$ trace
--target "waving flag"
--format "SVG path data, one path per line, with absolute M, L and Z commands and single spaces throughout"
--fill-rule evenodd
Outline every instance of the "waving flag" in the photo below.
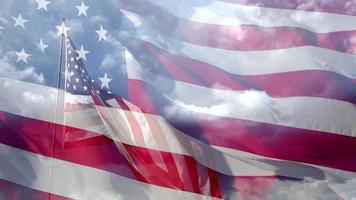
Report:
M 0 199 L 262 199 L 356 199 L 355 187 L 356 181 L 356 55 L 356 2 L 348 0 L 311 1 L 207 0 L 174 2 L 166 0 L 49 1 L 45 0 L 11 1 L 0 1 L 0 87 Z M 63 16 L 68 20 L 59 25 Z

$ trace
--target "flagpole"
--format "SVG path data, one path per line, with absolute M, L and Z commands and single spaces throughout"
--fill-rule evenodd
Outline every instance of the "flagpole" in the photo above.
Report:
M 65 50 L 65 40 L 66 38 L 64 30 L 65 22 L 65 18 L 63 18 L 62 21 L 62 27 L 60 40 L 59 57 L 59 62 L 57 76 L 57 81 L 56 86 L 57 92 L 57 96 L 55 104 L 54 125 L 52 139 L 51 161 L 51 162 L 49 178 L 49 185 L 48 200 L 52 199 L 51 198 L 51 188 L 52 184 L 53 168 L 53 164 L 54 154 L 56 147 L 56 136 L 59 110 L 59 106 L 61 94 L 61 78 L 63 62 L 64 58 L 63 56 L 65 56 L 65 63 L 66 61 L 66 55 L 67 54 L 63 55 L 63 51 Z
M 63 54 L 65 38 L 65 33 L 63 32 L 63 28 L 65 24 L 65 18 L 63 18 L 62 21 L 62 31 L 60 43 L 60 51 L 59 62 L 59 66 L 57 76 L 57 87 L 58 91 L 60 89 L 61 79 L 61 75 L 63 60 Z M 56 96 L 58 97 L 58 95 Z M 58 100 L 58 98 L 56 99 Z

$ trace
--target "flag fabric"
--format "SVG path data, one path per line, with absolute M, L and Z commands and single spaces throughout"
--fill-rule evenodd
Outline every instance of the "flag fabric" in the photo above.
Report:
M 57 16 L 59 6 L 75 4 L 76 13 L 56 28 L 59 34 L 46 30 L 47 39 L 43 36 L 36 45 L 37 52 L 18 47 L 19 43 L 8 38 L 29 28 L 18 39 L 26 47 L 26 41 L 39 34 L 36 27 L 52 26 L 51 18 L 46 19 L 34 15 L 34 19 L 27 19 L 34 8 L 24 14 L 6 13 L 4 9 L 0 9 L 0 48 L 18 48 L 7 54 L 0 50 L 0 147 L 0 198 L 9 199 L 349 199 L 355 199 L 356 169 L 356 2 L 351 0 L 309 1 L 207 0 L 174 2 L 163 0 L 130 0 L 63 2 L 38 0 L 29 4 L 38 6 L 36 11 L 49 16 Z M 53 56 L 57 63 L 60 56 L 61 69 L 58 80 L 55 66 L 47 73 L 36 73 L 39 68 L 28 66 L 52 63 L 45 58 Z M 88 36 L 84 45 L 78 46 L 83 34 L 95 35 L 96 39 Z M 4 1 L 4 7 L 20 9 L 15 4 Z M 54 47 L 53 41 L 61 40 L 60 53 Z M 7 14 L 15 24 L 8 25 Z M 91 24 L 97 28 L 93 32 Z

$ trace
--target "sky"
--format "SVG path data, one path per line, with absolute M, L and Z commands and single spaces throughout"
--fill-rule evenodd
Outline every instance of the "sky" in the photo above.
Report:
M 56 87 L 57 77 L 57 72 L 59 65 L 59 52 L 60 37 L 58 37 L 56 26 L 60 24 L 63 17 L 66 19 L 66 26 L 70 27 L 69 34 L 78 50 L 83 44 L 83 48 L 89 52 L 86 56 L 85 66 L 94 80 L 100 83 L 100 77 L 104 77 L 105 73 L 112 80 L 109 84 L 110 89 L 117 94 L 125 96 L 127 84 L 125 67 L 123 63 L 123 48 L 119 40 L 120 31 L 122 31 L 122 16 L 119 10 L 119 6 L 115 0 L 107 0 L 103 1 L 91 0 L 84 0 L 84 5 L 87 9 L 80 10 L 77 6 L 81 6 L 82 0 L 58 0 L 54 1 L 34 0 L 0 0 L 0 76 L 45 85 L 52 87 Z M 18 59 L 17 53 L 21 52 L 23 48 L 25 53 L 30 55 L 26 60 Z M 100 31 L 100 26 L 107 31 L 105 39 L 100 37 L 96 31 Z M 43 53 L 39 45 L 41 39 L 43 44 L 48 46 Z M 22 26 L 21 20 L 16 26 L 16 20 L 20 19 L 19 14 L 25 21 Z

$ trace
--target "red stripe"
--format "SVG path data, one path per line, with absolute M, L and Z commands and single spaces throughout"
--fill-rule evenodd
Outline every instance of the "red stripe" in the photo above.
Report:
M 217 173 L 211 169 L 207 169 L 208 171 L 208 175 L 210 182 L 210 192 L 211 196 L 214 196 L 221 197 L 221 193 L 219 187 L 220 189 L 219 185 L 218 176 L 217 178 Z
M 212 121 L 199 121 L 200 124 L 204 131 L 206 137 L 210 144 L 227 147 L 235 149 L 258 154 L 264 156 L 315 164 L 351 171 L 356 171 L 356 138 L 333 134 L 287 127 L 283 127 L 269 124 L 257 123 L 233 119 L 224 118 L 219 120 Z
M 144 137 L 138 122 L 131 112 L 125 112 L 125 116 L 126 116 L 134 135 L 135 141 L 135 143 L 140 145 L 143 146 L 145 145 Z M 180 175 L 178 170 L 177 165 L 174 164 L 175 160 L 172 154 L 168 154 L 160 161 L 163 161 L 163 163 L 159 163 L 160 165 L 164 165 L 167 171 L 170 176 L 177 177 L 181 176 Z M 187 188 L 189 192 L 191 190 L 192 186 L 186 187 L 184 183 L 191 183 L 190 178 L 188 181 L 184 181 L 183 178 L 185 177 L 181 177 L 182 179 L 177 182 L 175 183 L 183 188 Z M 129 107 L 122 98 L 116 98 L 116 100 L 120 106 L 122 108 L 126 110 L 131 111 Z M 155 162 L 154 158 L 156 157 L 149 154 L 148 154 L 146 159 L 151 163 Z M 151 126 L 153 126 L 152 122 L 148 122 L 147 126 L 150 126 L 150 130 L 156 130 Z M 139 171 L 144 171 L 147 169 L 142 169 L 140 165 L 138 165 Z M 193 186 L 194 192 L 198 192 L 195 189 L 194 184 Z M 154 135 L 150 135 L 149 137 L 154 138 Z M 159 156 L 155 158 L 161 158 L 161 156 L 157 155 Z
M 239 199 L 248 200 L 252 199 L 256 196 L 265 196 L 268 192 L 271 186 L 272 185 L 273 185 L 276 180 L 277 179 L 272 178 L 268 179 L 268 178 L 261 179 L 257 177 L 255 178 L 241 178 L 238 182 L 237 181 L 235 186 L 237 189 L 238 187 L 240 192 L 239 195 Z M 255 190 L 251 191 L 250 187 L 256 188 Z
M 157 114 L 159 113 L 159 108 L 156 109 L 156 108 L 152 101 L 151 102 L 151 97 L 147 94 L 146 89 L 144 84 L 131 84 L 133 83 L 132 80 L 128 79 L 128 95 L 129 101 L 133 103 L 141 109 L 144 113 L 148 113 Z M 135 101 L 131 101 L 133 100 L 137 100 L 136 102 L 139 102 L 139 104 L 135 103 Z M 136 90 L 137 92 L 137 93 L 135 92 Z
M 198 45 L 222 49 L 246 51 L 269 50 L 289 48 L 305 46 L 314 46 L 352 54 L 356 54 L 356 31 L 349 31 L 322 33 L 316 33 L 302 28 L 292 27 L 266 27 L 248 24 L 244 24 L 239 26 L 219 25 L 200 23 L 178 18 L 168 12 L 153 4 L 146 1 L 135 1 L 119 0 L 125 9 L 135 13 L 144 18 L 156 19 L 150 20 L 150 24 L 154 30 L 156 30 L 162 34 L 192 43 Z
M 218 0 L 220 1 L 245 5 L 250 5 L 262 7 L 279 8 L 284 9 L 301 10 L 310 11 L 323 12 L 343 14 L 356 16 L 356 3 L 351 0 L 312 0 L 314 1 L 308 0 L 252 0 Z
M 189 176 L 193 187 L 194 192 L 199 193 L 203 192 L 202 191 L 200 185 L 200 177 L 202 177 L 202 175 L 198 173 L 197 165 L 196 160 L 190 157 L 187 157 L 185 158 L 187 166 L 189 166 L 188 169 Z
M 135 118 L 131 112 L 125 112 L 125 115 L 129 123 L 130 128 L 132 131 L 134 137 L 135 143 L 141 145 L 141 146 L 145 144 L 144 137 L 142 133 L 141 129 L 138 123 Z M 121 108 L 126 110 L 131 111 L 122 98 L 116 98 L 117 101 Z
M 214 120 L 205 121 L 195 116 L 187 116 L 181 123 L 178 118 L 172 119 L 172 116 L 167 116 L 164 109 L 168 107 L 173 106 L 170 101 L 144 82 L 129 79 L 129 100 L 146 112 L 153 114 L 165 116 L 168 121 L 181 131 L 209 144 L 221 146 L 275 158 L 314 164 L 356 172 L 356 138 L 341 135 L 290 127 L 269 124 L 229 118 L 222 118 Z M 150 97 L 150 104 L 155 104 L 157 112 L 152 112 L 151 107 L 146 107 L 147 103 L 147 97 Z M 142 95 L 146 97 L 144 102 L 141 98 Z
M 192 163 L 187 161 L 189 159 L 196 161 L 191 157 L 185 156 L 185 160 L 181 162 L 185 162 L 188 173 L 180 173 L 181 168 L 176 164 L 171 165 L 167 165 L 167 163 L 175 163 L 176 161 L 174 154 L 167 154 L 167 156 L 163 157 L 162 160 L 166 165 L 166 169 L 168 173 L 169 174 L 177 177 L 181 176 L 181 181 L 182 181 L 181 185 L 186 188 L 193 188 L 195 192 L 200 193 L 204 193 L 204 190 L 198 189 L 199 181 L 200 176 L 196 177 L 192 176 L 192 171 L 194 167 L 197 167 L 197 163 L 190 165 Z M 146 118 L 147 125 L 149 126 L 150 132 L 148 137 L 155 141 L 156 144 L 159 149 L 169 149 L 169 144 L 168 146 L 167 140 L 170 140 L 170 138 L 166 138 L 165 135 L 159 134 L 163 132 L 159 124 L 156 120 L 150 118 Z M 158 162 L 162 162 L 157 158 L 159 157 L 154 157 L 157 163 Z M 135 112 L 139 112 L 141 111 L 137 111 Z M 205 168 L 206 170 L 206 167 L 202 167 Z
M 154 72 L 175 80 L 212 88 L 235 90 L 257 90 L 264 91 L 269 95 L 273 97 L 308 96 L 327 98 L 345 101 L 356 104 L 356 81 L 352 79 L 330 71 L 313 70 L 289 72 L 261 75 L 251 75 L 251 76 L 231 74 L 214 66 L 195 60 L 186 57 L 174 55 L 157 47 L 150 43 L 139 40 L 135 42 L 125 42 L 129 45 L 134 44 L 141 49 L 145 48 L 150 52 L 145 54 L 145 60 L 140 60 L 146 69 L 153 66 L 146 62 L 148 54 L 160 63 L 161 70 L 154 70 Z M 142 45 L 137 45 L 141 42 Z
M 177 30 L 178 34 L 184 35 L 185 41 L 198 45 L 206 46 L 216 48 L 232 50 L 248 51 L 281 49 L 305 46 L 314 46 L 352 54 L 356 54 L 356 31 L 328 32 L 330 33 L 315 33 L 301 28 L 289 27 L 265 27 L 254 25 L 226 26 L 207 24 L 192 22 L 184 22 L 186 23 L 181 23 Z
M 45 200 L 70 200 L 70 198 L 68 198 L 48 193 L 33 189 L 14 183 L 1 179 L 0 180 L 0 199 L 9 200 L 22 200 L 26 199 Z M 1 172 L 4 173 L 10 173 L 8 172 Z M 6 163 L 2 163 L 3 166 Z

